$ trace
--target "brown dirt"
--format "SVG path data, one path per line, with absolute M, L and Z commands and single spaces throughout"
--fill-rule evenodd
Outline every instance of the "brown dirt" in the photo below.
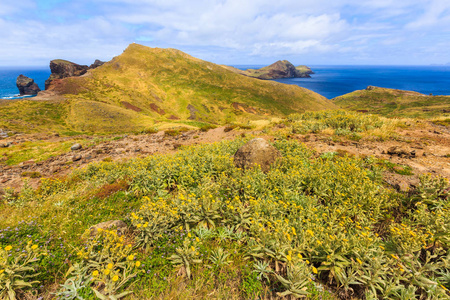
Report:
M 142 109 L 138 107 L 133 105 L 130 103 L 125 101 L 121 101 L 121 103 L 126 109 L 130 109 L 134 111 L 138 112 L 142 111 Z
M 414 175 L 409 176 L 386 172 L 385 177 L 386 182 L 397 188 L 403 184 L 413 189 L 417 184 L 419 174 L 429 173 L 450 178 L 450 131 L 447 127 L 432 125 L 425 127 L 399 131 L 399 137 L 395 140 L 381 141 L 353 141 L 349 140 L 333 141 L 331 136 L 310 134 L 306 135 L 293 135 L 289 138 L 298 140 L 304 143 L 310 148 L 315 150 L 318 155 L 325 152 L 336 152 L 340 155 L 372 156 L 389 161 L 393 163 L 411 167 Z M 23 173 L 32 174 L 37 171 L 42 177 L 63 176 L 69 173 L 75 168 L 80 168 L 90 163 L 105 160 L 120 160 L 136 157 L 175 152 L 181 146 L 215 142 L 228 139 L 233 139 L 243 133 L 247 134 L 262 135 L 259 131 L 224 131 L 225 127 L 220 127 L 204 132 L 198 130 L 184 132 L 177 136 L 167 136 L 162 132 L 145 135 L 126 135 L 117 140 L 106 141 L 96 145 L 67 153 L 54 157 L 42 162 L 27 161 L 13 166 L 8 166 L 0 162 L 0 190 L 9 187 L 19 190 L 23 185 Z M 60 137 L 36 135 L 21 135 L 19 141 L 16 136 L 0 140 L 0 144 L 12 141 L 16 143 L 27 140 L 36 140 L 43 139 L 54 142 L 62 141 L 68 138 Z M 37 188 L 40 178 L 30 178 L 30 185 Z M 267 139 L 273 139 L 273 136 L 263 135 Z M 398 150 L 393 151 L 393 147 Z

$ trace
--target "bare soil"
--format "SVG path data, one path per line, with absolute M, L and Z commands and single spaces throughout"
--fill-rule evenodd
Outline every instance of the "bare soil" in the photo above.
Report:
M 371 156 L 391 162 L 398 165 L 409 166 L 412 170 L 413 175 L 400 175 L 395 172 L 385 172 L 384 176 L 385 182 L 400 190 L 405 191 L 412 189 L 418 184 L 418 175 L 428 173 L 450 178 L 450 129 L 446 127 L 431 124 L 425 127 L 413 129 L 403 129 L 399 131 L 399 137 L 394 140 L 382 141 L 373 141 L 365 140 L 357 141 L 345 140 L 333 141 L 331 136 L 317 134 L 301 135 L 293 135 L 289 137 L 298 140 L 304 143 L 318 155 L 327 152 L 336 152 L 340 155 L 363 156 Z M 12 166 L 0 162 L 0 193 L 6 188 L 13 188 L 19 191 L 24 183 L 24 174 L 39 173 L 39 177 L 50 177 L 67 175 L 75 168 L 81 168 L 90 163 L 106 160 L 120 160 L 151 155 L 176 152 L 182 146 L 217 142 L 223 140 L 236 138 L 238 135 L 247 134 L 261 135 L 268 140 L 274 140 L 274 136 L 264 135 L 260 132 L 256 131 L 251 132 L 234 130 L 225 132 L 225 127 L 220 127 L 206 132 L 197 131 L 188 131 L 176 136 L 169 136 L 162 132 L 145 135 L 125 135 L 119 139 L 103 142 L 96 145 L 60 155 L 41 162 L 28 161 Z M 0 143 L 13 142 L 12 147 L 25 141 L 43 139 L 53 142 L 61 142 L 68 138 L 55 136 L 23 135 L 5 138 Z M 40 184 L 40 178 L 29 178 L 29 182 L 34 189 Z M 89 139 L 94 137 L 84 137 Z

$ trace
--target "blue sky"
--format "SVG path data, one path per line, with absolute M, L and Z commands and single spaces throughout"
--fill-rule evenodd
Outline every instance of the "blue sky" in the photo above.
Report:
M 19 2 L 0 0 L 0 66 L 46 66 L 51 59 L 60 58 L 86 64 L 92 63 L 94 59 L 109 60 L 123 51 L 130 43 L 134 42 L 153 47 L 170 47 L 179 49 L 199 58 L 217 63 L 234 65 L 251 64 L 268 64 L 280 59 L 287 59 L 296 64 L 319 65 L 337 64 L 394 65 L 450 64 L 450 0 L 233 0 L 23 0 Z

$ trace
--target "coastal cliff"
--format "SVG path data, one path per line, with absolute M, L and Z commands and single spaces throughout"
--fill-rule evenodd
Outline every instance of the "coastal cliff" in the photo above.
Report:
M 51 73 L 50 77 L 46 80 L 45 85 L 45 89 L 47 90 L 51 84 L 52 81 L 56 79 L 61 79 L 69 77 L 76 77 L 84 75 L 88 70 L 97 68 L 105 63 L 99 60 L 95 60 L 95 62 L 89 66 L 85 65 L 80 65 L 66 60 L 58 59 L 50 61 L 50 65 Z

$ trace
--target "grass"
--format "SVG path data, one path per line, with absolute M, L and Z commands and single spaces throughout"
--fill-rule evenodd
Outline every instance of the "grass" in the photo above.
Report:
M 389 117 L 427 118 L 435 118 L 438 116 L 448 116 L 450 109 L 450 96 L 429 96 L 414 92 L 383 88 L 373 87 L 369 89 L 356 91 L 333 99 L 334 103 L 345 109 L 365 111 L 374 114 L 378 114 Z
M 32 160 L 36 162 L 44 161 L 51 157 L 60 155 L 66 153 L 70 151 L 70 147 L 76 142 L 80 141 L 79 139 L 75 139 L 62 142 L 54 143 L 56 142 L 38 141 L 26 142 L 6 148 L 0 148 L 0 156 L 6 156 L 7 160 L 4 162 L 8 165 L 15 165 L 25 161 Z
M 201 122 L 214 123 L 224 123 L 230 120 L 259 119 L 267 114 L 280 116 L 295 112 L 332 108 L 334 105 L 320 95 L 299 87 L 252 79 L 227 70 L 220 66 L 194 58 L 180 51 L 173 49 L 148 48 L 137 44 L 132 44 L 123 53 L 112 61 L 92 71 L 92 76 L 68 79 L 66 85 L 61 92 L 74 95 L 73 98 L 91 101 L 100 101 L 113 105 L 117 105 L 124 101 L 142 109 L 141 114 L 147 115 L 158 120 L 167 119 L 171 114 L 183 120 L 194 119 Z M 235 108 L 240 103 L 244 111 Z M 151 109 L 158 105 L 159 110 Z M 187 106 L 192 106 L 190 111 Z
M 284 119 L 275 119 L 270 123 L 265 126 L 264 130 L 272 134 L 287 136 L 294 134 L 319 134 L 338 139 L 342 137 L 357 141 L 362 139 L 371 140 L 384 140 L 396 138 L 396 128 L 405 124 L 402 120 L 390 119 L 374 115 L 342 110 L 326 110 L 328 111 L 309 112 L 301 114 L 293 114 Z
M 243 123 L 253 120 L 268 119 L 276 116 L 280 117 L 299 112 L 337 108 L 332 102 L 316 93 L 297 86 L 268 81 L 262 81 L 237 74 L 218 65 L 197 59 L 175 49 L 161 49 L 132 44 L 123 53 L 104 65 L 89 72 L 86 76 L 67 78 L 51 88 L 64 100 L 53 101 L 39 100 L 8 101 L 0 103 L 0 128 L 24 133 L 47 132 L 55 132 L 66 135 L 81 133 L 93 134 L 126 133 L 139 132 L 150 128 L 182 123 L 200 128 L 206 124 L 217 125 L 236 122 Z
M 30 100 L 10 101 L 11 100 L 0 103 L 0 128 L 7 129 L 11 131 L 16 131 L 24 133 L 31 133 L 35 132 L 48 133 L 65 131 L 69 131 L 65 122 L 65 117 L 67 114 L 67 107 L 66 103 L 58 101 L 34 101 Z
M 27 187 L 18 195 L 8 194 L 0 204 L 0 259 L 0 268 L 10 267 L 25 247 L 37 246 L 27 252 L 39 257 L 24 274 L 38 274 L 32 288 L 15 289 L 18 293 L 51 298 L 56 288 L 61 293 L 67 293 L 58 284 L 80 279 L 78 294 L 87 299 L 96 299 L 94 289 L 104 294 L 131 292 L 125 299 L 161 298 L 166 299 L 243 299 L 308 294 L 309 299 L 366 299 L 370 298 L 409 299 L 416 297 L 432 297 L 443 299 L 449 296 L 448 264 L 450 244 L 448 229 L 450 204 L 447 179 L 424 176 L 416 192 L 411 194 L 400 194 L 382 186 L 379 164 L 374 160 L 335 155 L 317 158 L 302 144 L 284 139 L 277 140 L 275 144 L 284 157 L 266 174 L 259 169 L 241 170 L 233 166 L 232 154 L 249 139 L 239 139 L 207 145 L 192 146 L 170 155 L 158 155 L 118 162 L 104 162 L 92 164 L 65 177 L 45 179 L 37 191 Z M 102 231 L 94 237 L 85 236 L 85 230 L 97 223 L 117 219 L 125 221 L 131 230 L 124 237 L 113 231 Z M 66 278 L 69 264 L 73 267 Z M 102 289 L 105 284 L 109 291 Z

